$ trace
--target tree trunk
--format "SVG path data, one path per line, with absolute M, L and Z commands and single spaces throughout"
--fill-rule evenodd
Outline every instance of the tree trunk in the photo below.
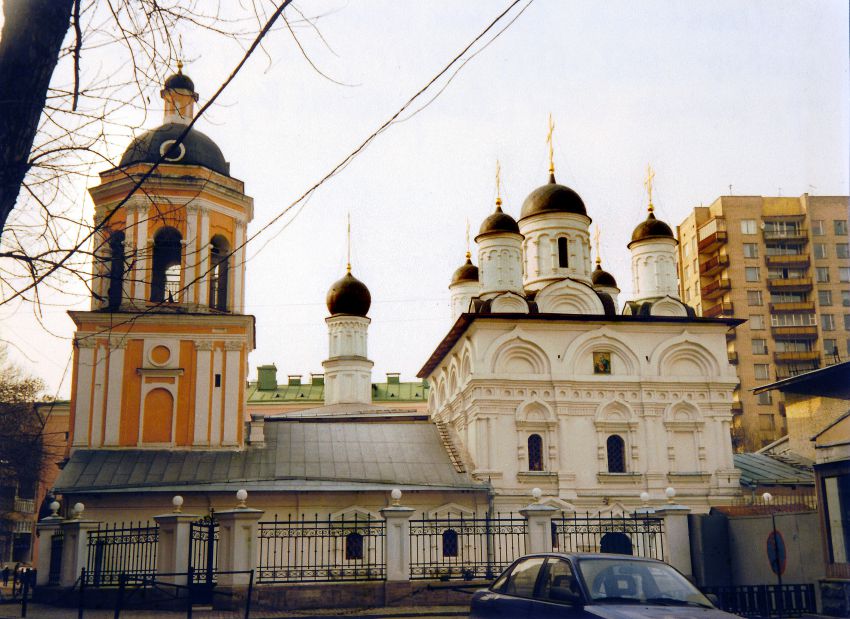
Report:
M 0 236 L 5 227 L 7 219 L 16 202 L 28 165 L 30 154 L 52 75 L 57 63 L 61 44 L 70 24 L 70 17 L 74 0 L 3 0 L 5 21 L 0 38 Z

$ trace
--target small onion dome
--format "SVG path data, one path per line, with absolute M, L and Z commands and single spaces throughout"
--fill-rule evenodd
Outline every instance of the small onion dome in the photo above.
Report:
M 596 267 L 591 276 L 591 280 L 594 287 L 605 287 L 616 288 L 617 284 L 614 277 L 609 273 L 601 268 L 601 264 L 597 263 Z
M 503 212 L 499 202 L 497 202 L 496 210 L 483 221 L 479 230 L 479 234 L 476 238 L 486 235 L 504 233 L 512 233 L 519 234 L 519 228 L 517 222 L 509 215 Z
M 554 174 L 550 173 L 549 182 L 533 190 L 523 202 L 520 219 L 544 213 L 569 213 L 587 216 L 586 208 L 580 196 L 569 187 L 556 183 Z
M 479 282 L 479 268 L 473 264 L 469 253 L 468 252 L 465 264 L 461 265 L 454 273 L 451 281 L 451 285 L 468 282 Z
M 627 245 L 630 247 L 633 243 L 650 239 L 663 238 L 669 238 L 675 240 L 675 237 L 670 227 L 664 222 L 655 218 L 654 212 L 650 212 L 646 220 L 640 223 L 634 230 L 631 238 L 631 242 Z
M 122 156 L 119 167 L 141 162 L 154 163 L 159 160 L 161 155 L 165 154 L 164 162 L 170 164 L 193 165 L 202 166 L 229 177 L 230 167 L 220 149 L 210 137 L 192 128 L 179 146 L 174 146 L 176 139 L 186 130 L 186 124 L 168 123 L 156 128 L 145 132 L 133 140 Z
M 183 71 L 178 71 L 178 73 L 172 75 L 165 80 L 164 85 L 164 89 L 185 90 L 194 93 L 195 89 L 193 81 L 186 75 L 181 72 Z
M 342 278 L 334 283 L 328 291 L 326 301 L 327 307 L 331 315 L 345 314 L 366 317 L 371 304 L 371 295 L 366 285 L 348 272 Z

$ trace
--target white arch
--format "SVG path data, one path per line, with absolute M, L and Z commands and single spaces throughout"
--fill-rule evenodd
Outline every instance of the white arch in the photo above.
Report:
M 557 420 L 553 410 L 547 403 L 535 398 L 523 401 L 517 408 L 516 413 L 516 422 L 519 424 L 555 424 Z
M 630 404 L 621 399 L 617 398 L 615 399 L 603 402 L 598 405 L 595 416 L 595 421 L 599 424 L 621 425 L 625 426 L 636 422 L 636 415 Z
M 529 313 L 527 301 L 519 295 L 511 292 L 506 292 L 492 299 L 490 307 L 491 313 Z
M 583 334 L 572 341 L 562 355 L 562 362 L 568 367 L 572 367 L 576 374 L 593 374 L 592 357 L 592 352 L 608 352 L 612 354 L 612 375 L 639 375 L 641 367 L 641 361 L 639 356 L 633 351 L 629 345 L 620 338 L 618 333 L 605 327 Z
M 687 310 L 684 304 L 678 300 L 668 296 L 661 299 L 653 303 L 650 310 L 650 315 L 655 316 L 687 317 Z
M 604 308 L 601 301 L 595 291 L 589 285 L 570 278 L 566 278 L 550 284 L 543 288 L 534 298 L 541 313 L 555 313 L 597 315 L 604 315 Z
M 696 405 L 683 399 L 679 399 L 666 407 L 663 418 L 666 423 L 701 423 L 703 419 L 702 413 Z
M 494 373 L 523 374 L 550 374 L 549 360 L 541 348 L 529 340 L 514 335 L 513 338 L 503 343 L 495 352 L 492 357 L 491 370 Z
M 650 366 L 653 372 L 660 376 L 687 376 L 697 380 L 701 377 L 709 378 L 720 374 L 720 362 L 707 348 L 693 339 L 690 333 L 686 331 L 680 335 L 664 342 L 657 347 L 650 357 Z

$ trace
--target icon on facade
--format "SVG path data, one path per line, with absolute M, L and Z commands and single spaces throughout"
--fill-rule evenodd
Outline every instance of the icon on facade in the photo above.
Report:
M 594 374 L 611 374 L 611 354 L 608 352 L 594 352 L 593 356 Z

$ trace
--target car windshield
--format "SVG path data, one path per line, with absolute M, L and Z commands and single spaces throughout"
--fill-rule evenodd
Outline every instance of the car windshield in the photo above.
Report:
M 594 603 L 631 604 L 650 604 L 670 606 L 692 606 L 712 608 L 712 604 L 686 579 L 671 567 L 663 563 L 651 561 L 598 558 L 588 558 L 577 561 L 578 570 Z

